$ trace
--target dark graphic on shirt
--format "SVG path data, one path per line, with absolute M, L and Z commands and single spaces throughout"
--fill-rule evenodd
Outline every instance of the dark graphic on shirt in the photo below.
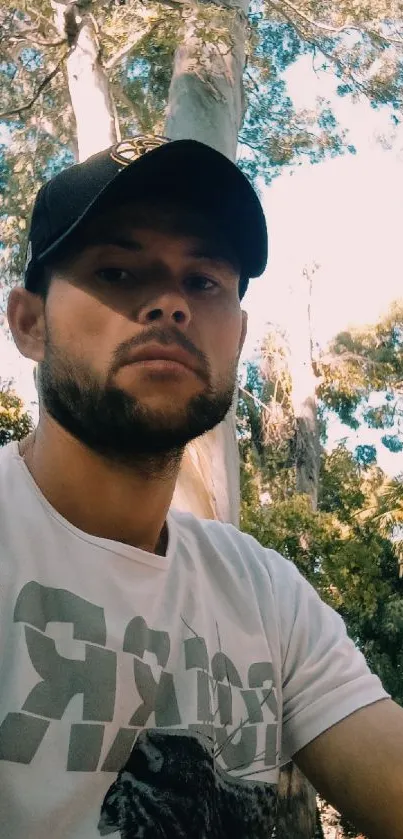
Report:
M 107 647 L 108 632 L 104 609 L 68 591 L 29 582 L 19 592 L 14 611 L 15 638 L 12 634 L 9 648 L 17 649 L 16 672 L 26 672 L 31 684 L 17 705 L 11 706 L 0 724 L 0 760 L 29 765 L 37 756 L 45 757 L 49 737 L 54 738 L 61 719 L 66 733 L 60 743 L 60 760 L 68 772 L 119 772 L 133 758 L 147 766 L 151 755 L 151 742 L 143 729 L 181 732 L 182 739 L 177 740 L 183 753 L 182 775 L 186 770 L 186 755 L 206 742 L 214 743 L 213 759 L 220 785 L 211 788 L 214 795 L 228 783 L 270 780 L 278 762 L 278 712 L 273 667 L 271 661 L 254 661 L 240 670 L 224 651 L 217 628 L 216 651 L 209 649 L 205 639 L 182 618 L 178 640 L 171 646 L 170 634 L 163 629 L 150 627 L 141 615 L 134 615 L 128 622 L 119 646 L 114 639 L 114 650 Z M 122 671 L 124 675 L 126 710 L 121 713 L 117 687 L 122 681 Z M 162 785 L 167 783 L 169 748 L 164 767 L 158 776 Z M 185 730 L 208 739 L 192 742 L 183 735 Z M 65 656 L 59 651 L 62 639 Z
M 169 839 L 251 839 L 270 839 L 275 824 L 276 808 L 276 786 L 253 780 L 249 781 L 234 777 L 217 765 L 214 744 L 206 736 L 186 731 L 171 731 L 151 729 L 140 733 L 128 760 L 105 796 L 98 828 L 102 837 L 119 832 L 121 839 L 155 839 L 160 836 Z

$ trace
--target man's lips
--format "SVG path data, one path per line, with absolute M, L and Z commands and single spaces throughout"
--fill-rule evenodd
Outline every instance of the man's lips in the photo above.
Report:
M 184 350 L 177 346 L 167 346 L 155 344 L 149 344 L 133 352 L 125 361 L 123 366 L 134 364 L 141 362 L 151 362 L 150 367 L 154 361 L 156 367 L 159 362 L 168 362 L 165 369 L 169 370 L 169 362 L 173 362 L 172 369 L 176 363 L 200 375 L 200 370 L 191 355 Z

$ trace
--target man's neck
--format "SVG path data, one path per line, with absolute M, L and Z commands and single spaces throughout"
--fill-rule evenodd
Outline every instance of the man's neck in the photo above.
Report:
M 83 445 L 49 417 L 45 415 L 41 418 L 35 433 L 21 443 L 20 452 L 39 489 L 52 506 L 69 522 L 86 533 L 132 545 L 152 553 L 165 554 L 167 539 L 165 521 L 172 498 L 180 463 L 179 458 L 165 459 L 158 472 L 156 460 L 148 471 L 145 462 L 138 468 L 132 464 L 127 465 L 104 458 Z

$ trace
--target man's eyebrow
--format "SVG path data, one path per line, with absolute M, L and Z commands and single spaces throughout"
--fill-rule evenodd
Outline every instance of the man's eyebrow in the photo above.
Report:
M 238 271 L 238 261 L 235 255 L 229 249 L 224 246 L 207 242 L 200 241 L 200 242 L 189 247 L 187 254 L 190 257 L 212 261 L 219 263 L 225 262 Z M 144 250 L 143 245 L 134 239 L 119 235 L 107 235 L 103 236 L 98 234 L 87 241 L 87 245 L 116 246 L 134 252 L 138 252 Z
M 235 269 L 237 266 L 237 258 L 229 250 L 222 246 L 208 243 L 202 243 L 192 247 L 188 251 L 188 255 L 195 258 L 204 259 L 217 262 L 225 262 Z
M 99 234 L 86 240 L 86 244 L 90 246 L 117 246 L 124 249 L 137 252 L 143 249 L 141 244 L 135 240 L 126 238 L 122 236 L 111 236 L 108 234 L 103 235 Z

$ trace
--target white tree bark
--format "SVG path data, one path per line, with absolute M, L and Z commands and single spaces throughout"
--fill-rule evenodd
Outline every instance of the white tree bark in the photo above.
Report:
M 92 19 L 88 16 L 80 29 L 75 49 L 67 60 L 68 75 L 70 96 L 77 122 L 77 137 L 79 160 L 84 160 L 102 149 L 107 148 L 117 142 L 117 129 L 112 98 L 107 77 L 97 58 L 98 50 L 97 40 Z M 90 121 L 85 113 L 90 101 Z M 97 127 L 94 132 L 92 120 Z
M 313 509 L 317 510 L 318 494 L 320 449 L 316 391 L 317 382 L 312 363 L 312 340 L 310 315 L 312 288 L 312 272 L 305 269 L 301 281 L 293 288 L 293 310 L 299 314 L 289 335 L 290 351 L 290 370 L 292 382 L 291 397 L 296 424 L 296 486 L 297 492 L 306 494 L 310 497 Z
M 218 6 L 210 3 L 211 24 L 221 28 L 223 35 L 217 43 L 209 43 L 198 28 L 198 7 L 194 8 L 184 14 L 184 26 L 181 43 L 176 52 L 166 118 L 166 135 L 173 139 L 196 139 L 218 150 L 235 162 L 238 136 L 243 114 L 243 85 L 242 81 L 245 61 L 246 17 L 249 6 L 248 0 L 242 0 L 237 5 L 229 3 Z
M 119 132 L 112 95 L 107 75 L 99 59 L 100 47 L 96 24 L 92 15 L 86 13 L 82 16 L 76 3 L 66 2 L 62 0 L 52 0 L 55 22 L 61 34 L 66 35 L 72 49 L 66 63 L 68 84 L 71 102 L 76 122 L 78 154 L 78 159 L 82 161 L 117 142 Z
M 198 12 L 202 5 L 185 12 L 182 41 L 176 52 L 167 110 L 165 134 L 173 139 L 196 139 L 214 148 L 235 162 L 238 135 L 243 115 L 243 88 L 242 81 L 245 59 L 246 17 L 249 3 L 244 0 L 237 6 L 225 5 L 219 6 L 210 5 L 211 23 L 223 33 L 218 43 L 211 43 L 201 34 Z M 236 434 L 236 410 L 237 394 L 235 394 L 233 405 L 224 422 L 194 443 L 189 444 L 182 466 L 173 500 L 173 506 L 205 518 L 216 518 L 239 526 L 240 491 L 239 455 Z
M 191 512 L 200 518 L 209 518 L 231 523 L 238 527 L 240 503 L 239 454 L 236 436 L 236 410 L 235 403 L 224 421 L 209 433 L 187 445 L 182 463 L 173 499 L 172 506 L 183 511 Z

